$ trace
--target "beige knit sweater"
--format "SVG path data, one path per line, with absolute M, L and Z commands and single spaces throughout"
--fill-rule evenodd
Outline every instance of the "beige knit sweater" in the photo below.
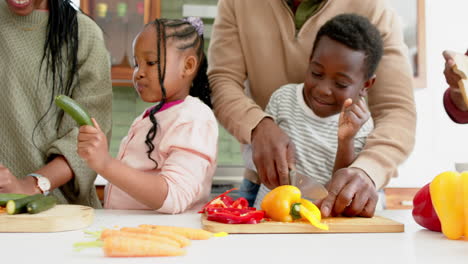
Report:
M 95 207 L 101 206 L 97 197 L 94 184 L 96 173 L 90 169 L 86 165 L 76 153 L 77 136 L 78 130 L 76 123 L 67 115 L 60 119 L 58 129 L 54 128 L 58 112 L 58 108 L 53 104 L 51 112 L 34 135 L 34 141 L 38 148 L 33 145 L 33 130 L 40 117 L 46 112 L 52 98 L 50 82 L 45 82 L 45 71 L 39 72 L 39 67 L 43 52 L 48 15 L 48 11 L 35 11 L 27 16 L 23 17 L 12 14 L 6 5 L 5 1 L 0 1 L 0 77 L 1 81 L 0 112 L 0 163 L 7 167 L 16 176 L 20 178 L 42 167 L 55 155 L 63 155 L 73 170 L 74 176 L 73 180 L 52 192 L 62 203 L 70 203 L 88 205 Z M 92 116 L 96 118 L 103 130 L 110 136 L 111 118 L 112 88 L 110 78 L 110 67 L 108 53 L 104 45 L 102 33 L 96 24 L 85 15 L 78 15 L 79 29 L 79 48 L 78 53 L 79 85 L 74 85 L 72 97 L 89 111 Z
M 377 82 L 369 91 L 369 105 L 375 125 L 375 129 L 368 138 L 365 148 L 351 166 L 363 169 L 374 181 L 378 189 L 385 186 L 391 177 L 396 175 L 397 166 L 405 160 L 413 148 L 416 119 L 413 92 L 412 76 L 407 56 L 407 49 L 404 44 L 401 29 L 396 14 L 387 7 L 384 0 L 329 0 L 317 13 L 307 20 L 299 32 L 296 32 L 292 13 L 284 0 L 220 0 L 218 4 L 218 13 L 214 26 L 209 52 L 209 78 L 212 89 L 215 113 L 222 125 L 242 143 L 250 143 L 252 130 L 265 115 L 263 111 L 272 93 L 281 86 L 290 83 L 303 83 L 315 36 L 320 26 L 336 15 L 342 13 L 356 13 L 366 17 L 380 29 L 384 43 L 384 55 L 377 71 Z M 244 80 L 249 80 L 252 101 L 244 93 Z

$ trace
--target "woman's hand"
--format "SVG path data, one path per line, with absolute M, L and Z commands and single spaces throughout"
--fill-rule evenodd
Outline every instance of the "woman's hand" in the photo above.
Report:
M 351 98 L 345 99 L 339 119 L 338 138 L 339 141 L 343 141 L 352 140 L 365 122 L 369 119 L 371 114 L 367 107 L 365 100 L 362 98 L 357 101 L 354 105 Z
M 445 60 L 445 64 L 444 73 L 447 84 L 449 85 L 450 95 L 451 98 L 456 107 L 462 111 L 468 111 L 468 107 L 465 103 L 461 92 L 459 88 L 458 82 L 460 81 L 461 77 L 453 71 L 453 67 L 455 64 L 454 60 L 455 52 L 447 50 L 443 52 L 443 56 Z M 464 55 L 468 55 L 468 52 Z
M 94 126 L 81 126 L 79 130 L 77 152 L 80 157 L 85 160 L 90 168 L 99 173 L 106 168 L 108 163 L 111 161 L 111 157 L 108 152 L 108 146 L 107 139 L 105 135 L 100 128 L 98 124 L 93 117 L 92 119 Z
M 354 216 L 373 217 L 378 199 L 378 195 L 374 183 L 364 171 L 358 168 L 344 168 L 335 172 L 331 180 L 327 185 L 329 195 L 320 202 L 319 203 L 323 217 L 327 217 L 331 215 L 335 216 L 341 214 L 347 216 Z
M 36 194 L 41 192 L 36 186 L 36 181 L 33 177 L 29 176 L 22 178 L 24 179 L 19 179 L 14 175 L 12 174 L 10 170 L 2 165 L 0 165 L 0 193 L 13 193 L 32 194 Z
M 289 167 L 294 166 L 295 162 L 295 148 L 293 143 L 287 135 L 287 134 L 283 132 L 273 120 L 269 118 L 264 118 L 252 132 L 252 154 L 254 163 L 261 181 L 264 184 L 270 189 L 274 188 L 281 185 L 285 185 L 289 184 Z

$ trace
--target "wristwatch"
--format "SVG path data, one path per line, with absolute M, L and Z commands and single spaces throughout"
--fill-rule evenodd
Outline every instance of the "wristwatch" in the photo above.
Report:
M 36 187 L 40 190 L 42 194 L 47 195 L 49 195 L 48 194 L 50 190 L 51 184 L 49 179 L 39 174 L 35 173 L 31 173 L 26 176 L 31 176 L 35 178 L 36 178 Z

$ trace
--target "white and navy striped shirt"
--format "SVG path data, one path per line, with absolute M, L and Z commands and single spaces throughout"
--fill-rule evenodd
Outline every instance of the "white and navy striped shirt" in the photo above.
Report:
M 288 84 L 278 89 L 271 97 L 265 111 L 272 116 L 281 129 L 288 135 L 295 145 L 296 149 L 296 166 L 298 171 L 308 176 L 313 177 L 321 183 L 326 184 L 331 178 L 335 160 L 338 143 L 338 138 L 337 134 L 338 130 L 339 114 L 324 118 L 318 116 L 306 105 L 303 95 L 303 84 Z M 370 118 L 361 128 L 355 137 L 355 153 L 359 153 L 363 149 L 368 135 L 373 130 L 373 122 Z M 246 168 L 255 169 L 252 161 L 251 148 L 247 146 L 244 153 L 244 158 L 246 162 Z M 258 208 L 264 196 L 270 190 L 263 185 L 261 186 L 254 206 Z

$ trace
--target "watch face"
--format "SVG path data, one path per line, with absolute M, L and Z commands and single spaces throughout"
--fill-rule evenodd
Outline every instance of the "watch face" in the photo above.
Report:
M 50 186 L 51 186 L 50 182 L 47 178 L 43 177 L 39 177 L 38 180 L 38 187 L 44 192 L 46 192 L 50 190 Z

